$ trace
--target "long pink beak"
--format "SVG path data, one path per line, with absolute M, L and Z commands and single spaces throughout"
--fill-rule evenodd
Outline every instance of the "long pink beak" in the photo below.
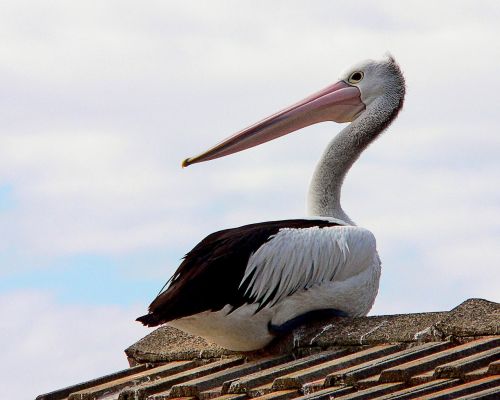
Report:
M 355 119 L 366 107 L 361 99 L 361 94 L 358 88 L 348 84 L 343 81 L 339 81 L 293 105 L 256 123 L 245 129 L 238 132 L 201 154 L 184 160 L 181 166 L 186 167 L 192 164 L 214 159 L 232 154 L 258 145 L 282 136 L 313 124 L 325 121 L 349 122 Z

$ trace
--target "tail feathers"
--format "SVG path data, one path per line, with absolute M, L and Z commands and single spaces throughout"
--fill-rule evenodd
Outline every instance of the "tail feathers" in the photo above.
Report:
M 135 320 L 140 322 L 144 325 L 150 327 L 154 327 L 159 325 L 163 323 L 165 321 L 163 321 L 156 315 L 152 313 L 149 313 L 149 314 L 139 317 Z

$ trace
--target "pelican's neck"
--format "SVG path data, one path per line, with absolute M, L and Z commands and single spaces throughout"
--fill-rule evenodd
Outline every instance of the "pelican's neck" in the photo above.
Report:
M 342 209 L 340 202 L 342 184 L 347 173 L 362 152 L 389 124 L 396 115 L 400 107 L 400 102 L 393 99 L 382 98 L 370 105 L 359 117 L 340 132 L 328 145 L 315 170 L 309 189 L 308 207 L 309 215 L 316 216 L 330 217 L 342 220 L 349 224 L 355 224 Z

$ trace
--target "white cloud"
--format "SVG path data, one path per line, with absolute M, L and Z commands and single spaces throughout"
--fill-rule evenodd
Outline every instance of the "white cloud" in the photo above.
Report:
M 4 362 L 0 368 L 2 379 L 2 396 L 7 399 L 25 399 L 89 379 L 129 367 L 123 350 L 145 335 L 149 331 L 133 321 L 140 311 L 139 307 L 124 308 L 113 306 L 90 306 L 59 304 L 47 293 L 32 291 L 17 291 L 0 295 L 0 308 L 2 312 L 2 319 L 0 323 L 0 340 L 4 345 L 3 352 Z
M 328 137 L 340 129 L 327 123 L 238 156 L 182 171 L 178 166 L 182 157 L 196 152 L 246 124 L 293 101 L 333 79 L 344 64 L 391 49 L 403 65 L 408 81 L 407 107 L 389 133 L 365 154 L 349 177 L 345 191 L 346 207 L 357 221 L 372 223 L 378 231 L 420 240 L 430 225 L 448 242 L 464 236 L 461 221 L 472 216 L 480 231 L 491 229 L 499 209 L 491 199 L 499 198 L 495 184 L 500 172 L 497 156 L 500 145 L 496 132 L 495 91 L 486 88 L 500 88 L 495 72 L 500 64 L 500 52 L 484 44 L 498 33 L 494 7 L 486 14 L 477 7 L 447 3 L 436 4 L 430 16 L 417 1 L 403 6 L 388 2 L 333 6 L 328 2 L 317 8 L 304 8 L 299 2 L 284 8 L 278 3 L 233 6 L 229 3 L 154 3 L 138 9 L 135 2 L 71 3 L 54 2 L 48 7 L 28 7 L 11 1 L 0 25 L 7 38 L 0 55 L 12 81 L 6 82 L 9 114 L 0 139 L 0 178 L 13 184 L 18 207 L 2 217 L 2 231 L 12 249 L 53 256 L 83 252 L 124 253 L 140 249 L 172 246 L 189 248 L 193 238 L 226 225 L 302 214 L 307 183 L 315 161 Z M 437 18 L 446 11 L 447 19 Z M 359 6 L 370 12 L 359 13 Z M 369 192 L 370 206 L 365 203 Z

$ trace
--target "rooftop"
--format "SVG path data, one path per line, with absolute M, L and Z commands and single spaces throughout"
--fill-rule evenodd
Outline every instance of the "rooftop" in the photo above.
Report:
M 74 400 L 115 399 L 124 400 L 199 399 L 203 400 L 217 398 L 231 400 L 255 398 L 260 400 L 281 399 L 355 399 L 388 398 L 392 399 L 497 398 L 500 394 L 500 304 L 480 299 L 470 299 L 448 312 L 442 312 L 351 318 L 334 318 L 299 328 L 260 351 L 248 353 L 232 352 L 172 328 L 162 326 L 125 350 L 131 368 L 113 374 L 39 396 L 38 400 Z

